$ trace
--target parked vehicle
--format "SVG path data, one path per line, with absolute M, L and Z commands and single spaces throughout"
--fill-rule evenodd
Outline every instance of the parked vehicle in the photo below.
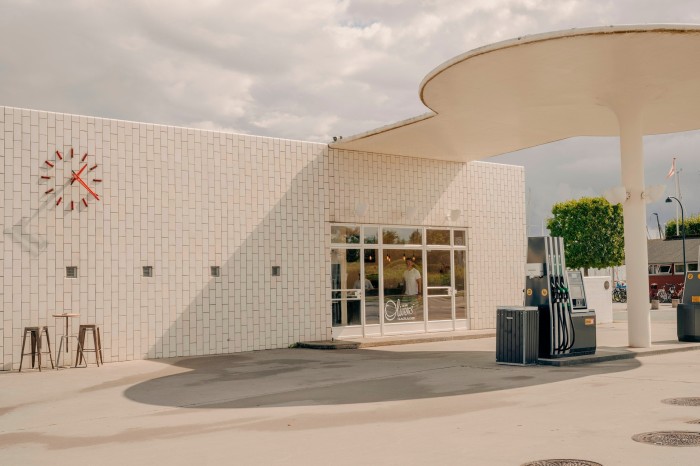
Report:
M 682 295 L 683 284 L 665 283 L 660 285 L 656 283 L 650 283 L 650 299 L 652 300 L 656 299 L 662 303 L 670 303 L 674 299 L 681 299 Z
M 663 284 L 660 290 L 658 283 L 650 283 L 649 290 L 649 297 L 650 301 L 657 300 L 662 302 L 662 298 L 665 298 L 665 293 L 663 290 Z M 661 296 L 659 293 L 661 290 Z
M 668 286 L 667 292 L 670 296 L 670 299 L 682 299 L 683 291 L 683 283 L 677 285 L 676 284 L 672 284 Z
M 613 302 L 618 303 L 627 303 L 627 293 L 626 284 L 623 282 L 616 282 L 612 294 L 612 298 Z
M 670 291 L 664 288 L 669 287 L 668 283 L 662 286 L 664 287 L 662 287 L 657 289 L 657 293 L 656 298 L 659 302 L 664 303 L 670 303 L 671 301 L 671 296 Z M 674 288 L 674 286 L 670 284 L 670 288 Z

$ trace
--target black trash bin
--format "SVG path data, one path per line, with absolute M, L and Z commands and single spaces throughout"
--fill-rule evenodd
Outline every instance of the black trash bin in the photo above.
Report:
M 521 365 L 536 364 L 538 359 L 539 313 L 537 307 L 506 307 L 497 309 L 496 360 L 498 364 L 510 364 Z

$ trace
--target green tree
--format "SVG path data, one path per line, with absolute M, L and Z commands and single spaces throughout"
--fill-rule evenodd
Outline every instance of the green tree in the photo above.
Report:
M 392 230 L 384 229 L 383 232 L 383 243 L 386 244 L 396 244 L 398 241 L 398 234 L 396 231 Z
M 686 233 L 686 237 L 695 236 L 700 236 L 700 214 L 684 218 L 684 221 Z M 676 237 L 676 220 L 674 219 L 666 223 L 665 228 L 665 232 L 666 238 Z M 679 228 L 679 232 L 682 236 L 682 228 Z
M 552 211 L 553 217 L 548 220 L 547 225 L 551 235 L 563 237 L 565 245 L 566 265 L 570 268 L 584 268 L 584 273 L 587 277 L 589 268 L 602 268 L 621 265 L 624 260 L 624 230 L 621 204 L 612 205 L 602 197 L 596 198 L 585 198 L 554 204 Z

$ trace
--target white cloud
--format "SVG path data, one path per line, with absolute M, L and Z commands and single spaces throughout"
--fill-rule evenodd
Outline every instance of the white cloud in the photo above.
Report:
M 0 23 L 0 104 L 211 129 L 226 129 L 285 138 L 327 141 L 334 135 L 346 136 L 425 112 L 418 98 L 418 85 L 424 76 L 442 62 L 476 47 L 519 36 L 553 30 L 614 24 L 700 22 L 700 12 L 695 1 L 619 0 L 357 0 L 242 1 L 131 0 L 120 2 L 76 0 L 60 2 L 4 1 Z M 526 164 L 528 184 L 533 189 L 531 209 L 534 222 L 546 215 L 553 199 L 597 192 L 620 183 L 617 141 L 580 138 L 504 156 L 503 161 Z M 700 161 L 694 150 L 700 141 L 698 133 L 646 138 L 647 180 L 661 183 L 673 154 L 684 167 L 683 180 L 689 211 L 699 211 Z M 666 205 L 649 205 L 650 209 L 666 212 Z

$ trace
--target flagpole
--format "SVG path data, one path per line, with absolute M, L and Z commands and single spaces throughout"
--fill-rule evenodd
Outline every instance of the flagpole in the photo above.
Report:
M 675 172 L 676 184 L 676 197 L 681 200 L 680 187 L 680 183 L 679 178 L 680 170 L 676 168 Z M 679 220 L 680 212 L 678 204 L 676 207 L 676 237 L 680 236 L 680 225 Z M 674 159 L 674 164 L 675 162 L 675 157 Z
M 672 161 L 671 167 L 666 177 L 668 179 L 675 175 L 676 193 L 676 198 L 681 198 L 680 191 L 679 170 L 676 169 L 676 157 L 674 157 Z M 679 214 L 680 214 L 678 205 L 676 208 L 676 237 L 680 236 L 680 229 Z

